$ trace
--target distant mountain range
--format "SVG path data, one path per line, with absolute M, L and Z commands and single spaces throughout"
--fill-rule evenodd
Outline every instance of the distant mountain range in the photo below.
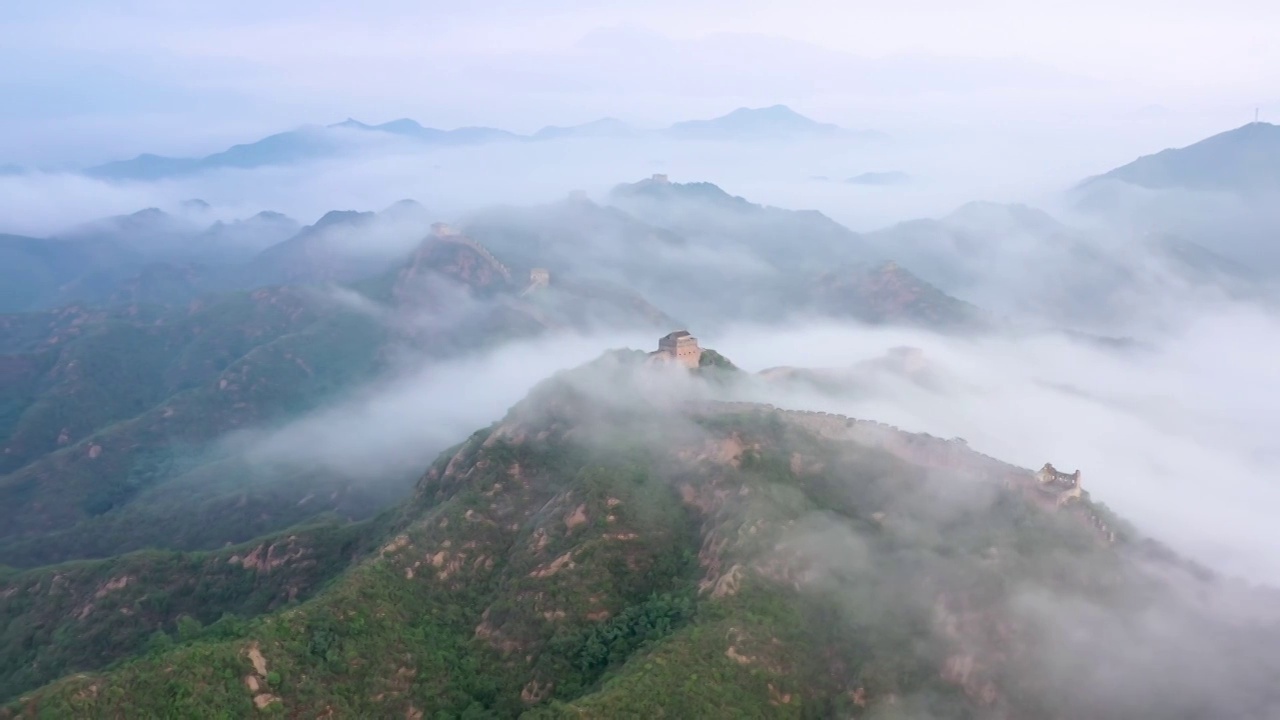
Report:
M 663 175 L 613 188 L 611 203 L 647 223 L 685 237 L 698 251 L 667 251 L 666 258 L 680 258 L 674 267 L 663 270 L 663 276 L 689 271 L 690 277 L 654 294 L 684 310 L 677 302 L 684 285 L 711 296 L 688 302 L 682 316 L 696 316 L 694 311 L 725 303 L 722 311 L 733 316 L 773 317 L 802 308 L 822 316 L 849 318 L 862 322 L 911 324 L 941 331 L 978 329 L 989 324 L 985 312 L 939 290 L 892 261 L 892 249 L 884 253 L 863 237 L 817 211 L 786 209 L 757 204 L 730 194 L 712 183 L 672 183 Z M 729 275 L 715 283 L 715 292 L 706 293 L 712 276 Z
M 822 137 L 870 139 L 883 137 L 881 133 L 873 131 L 852 131 L 833 124 L 817 122 L 795 112 L 783 104 L 758 109 L 740 108 L 726 115 L 709 120 L 697 120 L 677 123 L 666 130 L 665 134 L 673 137 L 696 139 L 773 139 L 779 137 Z
M 849 184 L 869 186 L 889 186 L 910 184 L 913 179 L 910 175 L 900 171 L 889 171 L 887 172 L 867 172 L 848 178 L 845 182 Z
M 239 169 L 290 164 L 334 157 L 356 152 L 370 142 L 406 140 L 429 146 L 456 146 L 503 142 L 533 142 L 582 138 L 625 138 L 646 136 L 685 139 L 736 141 L 820 138 L 859 140 L 879 139 L 884 135 L 874 131 L 856 131 L 814 121 L 781 104 L 764 108 L 740 108 L 718 118 L 677 123 L 662 130 L 642 130 L 615 118 L 605 118 L 580 125 L 564 127 L 548 126 L 529 136 L 489 127 L 466 127 L 448 130 L 425 127 L 410 118 L 373 125 L 350 119 L 324 127 L 312 125 L 274 135 L 200 158 L 181 158 L 144 154 L 129 160 L 111 162 L 84 170 L 86 175 L 109 180 L 154 180 L 220 169 Z
M 1156 237 L 1175 236 L 1207 248 L 1260 277 L 1280 277 L 1280 247 L 1274 241 L 1280 229 L 1280 126 L 1262 122 L 1254 122 L 1213 136 L 1179 149 L 1167 149 L 1082 181 L 1070 190 L 1068 197 L 1075 209 L 1116 226 Z M 1181 252 L 1173 252 L 1174 259 L 1185 259 Z
M 988 308 L 1020 323 L 1048 321 L 1057 325 L 1105 333 L 1126 332 L 1148 320 L 1145 306 L 1131 302 L 1135 292 L 1145 297 L 1176 297 L 1185 292 L 1202 292 L 1208 295 L 1258 299 L 1265 292 L 1249 269 L 1217 249 L 1176 233 L 1132 231 L 1126 234 L 1070 226 L 1039 209 L 1024 205 L 971 202 L 940 218 L 911 220 L 863 235 L 864 241 L 885 256 L 892 256 L 938 290 Z
M 1256 192 L 1280 189 L 1280 126 L 1262 122 L 1255 122 L 1211 137 L 1180 149 L 1166 149 L 1153 155 L 1145 156 L 1101 175 L 1090 178 L 1081 183 L 1081 188 L 1104 180 L 1114 180 L 1149 189 L 1179 189 L 1225 191 L 1249 194 Z
M 0 313 L 33 311 L 77 303 L 181 303 L 205 293 L 222 292 L 281 283 L 341 281 L 371 276 L 401 261 L 427 233 L 430 225 L 425 207 L 406 199 L 380 212 L 330 211 L 313 225 L 306 227 L 283 214 L 267 211 L 234 222 L 210 221 L 200 210 L 201 200 L 184 203 L 180 213 L 151 208 L 82 224 L 48 239 L 0 234 Z

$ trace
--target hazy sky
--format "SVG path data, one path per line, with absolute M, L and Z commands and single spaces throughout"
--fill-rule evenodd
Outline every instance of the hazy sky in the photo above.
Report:
M 434 126 L 486 124 L 522 131 L 612 115 L 646 125 L 719 114 L 738 106 L 786 103 L 813 116 L 851 126 L 888 127 L 932 122 L 1112 125 L 1129 121 L 1182 123 L 1187 141 L 1234 118 L 1242 125 L 1254 105 L 1280 109 L 1280 45 L 1274 42 L 1280 6 L 1265 0 L 1012 2 L 984 0 L 958 4 L 933 0 L 857 4 L 820 0 L 783 3 L 748 0 L 614 2 L 490 0 L 471 4 L 386 0 L 357 4 L 324 0 L 261 2 L 239 0 L 195 6 L 148 0 L 46 0 L 40 3 L 8 3 L 0 13 L 0 163 L 91 162 L 149 151 L 178 153 L 210 151 L 307 122 L 330 123 L 351 115 L 373 122 L 409 116 Z

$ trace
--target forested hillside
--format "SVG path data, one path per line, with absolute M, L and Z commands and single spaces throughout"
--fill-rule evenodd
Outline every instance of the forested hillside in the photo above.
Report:
M 962 444 L 835 416 L 716 401 L 726 379 L 708 383 L 701 375 L 736 371 L 710 366 L 687 374 L 623 351 L 544 382 L 501 421 L 439 457 L 377 542 L 378 550 L 308 602 L 235 627 L 156 643 L 146 656 L 103 674 L 78 675 L 16 700 L 7 712 L 19 716 L 242 716 L 258 711 L 296 716 L 526 717 L 1147 717 L 1150 707 L 1181 708 L 1196 687 L 1145 700 L 1142 711 L 1096 714 L 1109 698 L 1075 691 L 1053 679 L 1060 663 L 1085 663 L 1115 640 L 1090 628 L 1079 608 L 1102 607 L 1123 617 L 1160 611 L 1198 622 L 1196 611 L 1161 594 L 1181 566 L 1150 551 L 1104 509 L 1086 497 L 1063 504 L 1045 495 L 1032 473 L 974 453 Z M 1050 619 L 1025 601 L 1046 593 L 1082 623 L 1074 645 L 1062 646 Z M 1211 642 L 1243 649 L 1268 640 L 1221 623 L 1213 625 Z M 1254 686 L 1254 708 L 1274 707 L 1273 692 Z M 288 550 L 279 555 L 282 569 L 298 561 Z M 122 595 L 140 612 L 147 597 Z M 1188 670 L 1171 656 L 1171 671 Z M 1123 660 L 1114 672 L 1135 671 Z M 1205 643 L 1206 628 L 1190 634 Z

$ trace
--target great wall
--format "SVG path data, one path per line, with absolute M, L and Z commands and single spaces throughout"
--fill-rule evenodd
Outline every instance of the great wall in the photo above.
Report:
M 1116 542 L 1116 533 L 1090 503 L 1081 485 L 1081 472 L 1063 473 L 1047 463 L 1036 473 L 975 451 L 961 438 L 945 439 L 923 433 L 914 433 L 886 424 L 821 411 L 787 410 L 770 404 L 735 401 L 691 400 L 684 403 L 686 411 L 695 415 L 746 414 L 779 417 L 821 438 L 854 442 L 861 445 L 878 448 L 918 466 L 967 474 L 1020 491 L 1029 502 L 1046 509 L 1056 510 L 1068 507 L 1107 544 Z M 659 339 L 659 350 L 649 353 L 650 358 L 697 368 L 702 351 L 695 337 L 685 330 L 678 330 Z M 921 350 L 899 346 L 890 350 L 889 357 L 909 367 L 922 365 Z
M 512 281 L 512 272 L 487 248 L 446 223 L 433 223 L 432 228 L 432 237 L 438 240 L 464 245 L 477 253 L 486 261 L 495 267 L 508 283 Z
M 432 225 L 432 237 L 437 240 L 462 245 L 474 251 L 484 260 L 493 266 L 509 285 L 513 281 L 513 272 L 503 263 L 485 246 L 446 223 L 438 222 Z M 518 295 L 523 297 L 535 291 L 548 287 L 551 282 L 550 272 L 545 268 L 531 268 L 528 283 Z
M 697 414 L 733 414 L 778 415 L 795 425 L 824 438 L 839 440 L 850 440 L 862 445 L 881 448 L 900 458 L 921 466 L 941 469 L 974 468 L 994 477 L 1026 483 L 1033 479 L 1033 474 L 1027 470 L 975 451 L 962 440 L 956 439 L 949 440 L 924 433 L 913 433 L 887 424 L 819 411 L 782 409 L 770 404 L 730 401 L 691 401 L 688 409 Z
M 959 438 L 949 440 L 924 433 L 914 433 L 887 424 L 819 411 L 782 409 L 770 404 L 733 401 L 695 400 L 684 403 L 687 411 L 694 415 L 750 414 L 760 417 L 775 416 L 822 438 L 855 442 L 861 445 L 879 448 L 913 464 L 928 468 L 971 473 L 980 479 L 998 483 L 1019 491 L 1027 501 L 1046 510 L 1070 512 L 1094 531 L 1100 542 L 1110 544 L 1116 542 L 1116 533 L 1088 501 L 1079 483 L 1079 471 L 1072 474 L 1054 472 L 1053 479 L 1058 482 L 1058 475 L 1073 479 L 1068 487 L 1054 488 L 1045 483 L 1045 471 L 1033 472 L 976 451 Z

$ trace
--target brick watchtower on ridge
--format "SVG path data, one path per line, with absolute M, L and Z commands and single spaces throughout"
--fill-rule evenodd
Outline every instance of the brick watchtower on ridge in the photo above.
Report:
M 1057 504 L 1064 504 L 1068 501 L 1082 496 L 1081 473 L 1078 469 L 1073 473 L 1067 473 L 1059 471 L 1050 463 L 1046 463 L 1036 474 L 1037 488 L 1043 492 L 1057 496 Z
M 656 354 L 663 355 L 690 368 L 698 368 L 702 352 L 695 337 L 685 330 L 678 330 L 659 339 L 659 348 Z

